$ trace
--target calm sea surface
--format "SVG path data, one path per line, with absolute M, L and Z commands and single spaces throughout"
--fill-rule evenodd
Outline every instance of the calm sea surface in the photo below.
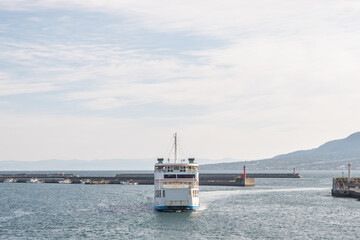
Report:
M 330 194 L 332 177 L 341 176 L 341 171 L 300 171 L 304 179 L 256 179 L 256 186 L 247 188 L 202 186 L 200 190 L 201 209 L 193 212 L 182 212 L 166 213 L 154 211 L 152 206 L 153 198 L 153 186 L 116 185 L 42 184 L 0 183 L 0 239 L 138 239 L 360 239 L 360 201 L 353 199 L 332 198 Z M 103 176 L 107 175 L 114 176 L 115 172 L 92 172 L 76 172 L 81 175 Z M 360 176 L 360 171 L 354 171 L 353 176 Z

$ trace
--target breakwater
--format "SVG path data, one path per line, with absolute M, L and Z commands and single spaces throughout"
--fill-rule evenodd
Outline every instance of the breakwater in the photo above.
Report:
M 213 181 L 211 180 L 218 181 L 222 181 L 224 180 L 229 181 L 241 176 L 240 174 L 232 173 L 200 173 L 199 175 L 200 181 Z M 302 178 L 302 176 L 298 173 L 293 174 L 279 173 L 246 173 L 246 177 L 249 178 Z M 133 173 L 135 174 L 116 174 L 116 177 L 122 178 L 127 179 L 125 178 L 130 178 L 144 180 L 153 180 L 154 176 L 154 174 L 150 173 L 143 174 L 139 174 Z
M 154 184 L 154 173 L 147 173 L 117 174 L 113 177 L 92 177 L 80 176 L 72 174 L 57 173 L 55 174 L 30 174 L 22 173 L 20 174 L 0 174 L 0 182 L 27 183 L 64 183 L 81 184 L 79 183 L 88 184 L 133 184 L 150 185 Z M 266 173 L 248 173 L 245 177 L 239 174 L 221 173 L 199 173 L 199 185 L 220 186 L 255 186 L 255 178 L 300 178 L 300 174 Z
M 87 177 L 85 176 L 81 177 L 77 175 L 71 174 L 12 174 L 0 175 L 0 182 L 23 183 L 52 183 L 75 184 L 108 184 L 141 185 L 154 185 L 154 174 L 148 174 L 118 174 L 114 177 Z M 254 186 L 255 182 L 254 178 L 243 178 L 238 174 L 231 174 L 233 175 L 225 174 L 200 174 L 199 185 L 227 186 Z
M 199 173 L 199 185 L 225 186 L 255 186 L 255 179 L 250 177 L 243 178 L 238 174 L 215 174 Z M 139 184 L 150 185 L 154 184 L 154 174 L 150 173 L 148 174 L 116 174 L 116 178 L 122 180 L 120 181 L 125 181 L 136 182 Z
M 289 174 L 285 173 L 247 173 L 247 176 L 253 178 L 302 178 L 302 176 L 298 173 L 294 173 Z

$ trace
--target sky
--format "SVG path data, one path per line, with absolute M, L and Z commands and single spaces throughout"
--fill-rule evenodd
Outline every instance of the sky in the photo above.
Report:
M 109 0 L 0 0 L 0 161 L 10 160 L 33 161 L 52 159 L 72 160 L 117 159 L 153 159 L 167 156 L 171 147 L 173 133 L 177 131 L 184 155 L 204 159 L 223 159 L 252 160 L 271 157 L 296 150 L 315 148 L 327 141 L 342 138 L 360 130 L 360 2 L 353 0 L 281 0 L 173 1 L 155 0 L 150 1 L 132 0 L 115 1 Z

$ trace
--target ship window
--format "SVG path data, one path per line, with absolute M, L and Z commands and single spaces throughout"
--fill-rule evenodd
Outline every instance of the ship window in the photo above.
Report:
M 176 175 L 174 174 L 164 174 L 164 178 L 176 178 Z
M 163 197 L 165 197 L 165 190 L 163 190 Z
M 185 175 L 181 174 L 179 174 L 178 173 L 177 178 L 195 178 L 195 174 L 189 174 Z
M 159 166 L 155 168 L 157 171 L 163 171 L 163 168 L 165 167 Z
M 161 198 L 161 190 L 155 190 L 155 197 L 157 198 Z
M 174 169 L 175 170 L 179 170 L 179 166 L 175 166 Z

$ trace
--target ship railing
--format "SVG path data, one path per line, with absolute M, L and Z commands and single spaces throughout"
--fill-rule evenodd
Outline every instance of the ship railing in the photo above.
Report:
M 336 185 L 338 189 L 358 188 L 360 187 L 360 179 L 358 178 L 352 178 L 348 183 L 347 178 L 335 178 L 337 179 L 333 179 L 334 184 Z
M 199 183 L 197 182 L 174 182 L 177 184 L 186 185 L 190 188 L 195 188 L 199 186 Z M 168 184 L 172 185 L 175 183 L 173 182 L 162 182 L 158 185 L 161 187 L 165 185 L 170 185 Z

